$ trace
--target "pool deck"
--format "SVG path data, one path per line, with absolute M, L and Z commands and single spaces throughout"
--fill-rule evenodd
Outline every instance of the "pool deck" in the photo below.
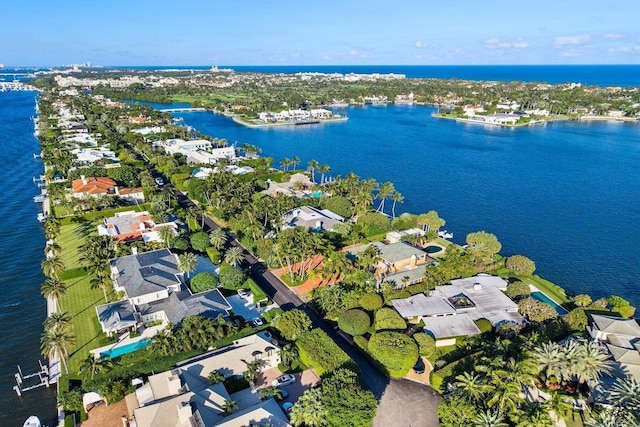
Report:
M 99 359 L 101 354 L 101 353 L 141 341 L 146 339 L 150 339 L 156 335 L 160 331 L 165 327 L 164 325 L 152 326 L 154 327 L 145 328 L 141 333 L 141 335 L 133 338 L 130 338 L 128 333 L 124 334 L 119 337 L 117 342 L 109 345 L 90 350 L 90 353 L 94 355 L 95 358 Z

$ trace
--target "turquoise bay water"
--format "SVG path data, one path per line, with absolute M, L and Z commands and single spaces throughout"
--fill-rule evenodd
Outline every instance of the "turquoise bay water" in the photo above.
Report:
M 374 177 L 379 182 L 391 181 L 405 197 L 405 203 L 397 206 L 397 213 L 404 211 L 418 213 L 436 209 L 447 222 L 445 228 L 455 233 L 454 242 L 463 243 L 467 233 L 483 229 L 496 234 L 503 245 L 503 255 L 523 254 L 537 263 L 537 273 L 575 293 L 585 292 L 597 298 L 617 293 L 640 307 L 640 288 L 636 283 L 640 275 L 640 252 L 635 249 L 640 236 L 640 189 L 638 175 L 640 168 L 640 128 L 638 124 L 557 122 L 528 128 L 512 129 L 460 123 L 432 118 L 433 108 L 418 106 L 369 107 L 348 109 L 349 122 L 295 127 L 251 129 L 236 124 L 226 117 L 209 113 L 177 113 L 186 123 L 209 135 L 225 138 L 231 143 L 249 143 L 261 147 L 264 155 L 275 157 L 276 168 L 282 158 L 298 155 L 305 166 L 310 159 L 329 164 L 333 175 L 354 172 L 364 178 Z

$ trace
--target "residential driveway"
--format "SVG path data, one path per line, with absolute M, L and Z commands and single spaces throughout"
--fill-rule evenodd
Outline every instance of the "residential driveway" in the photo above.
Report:
M 404 378 L 413 381 L 418 382 L 425 385 L 430 385 L 429 379 L 430 373 L 433 369 L 431 364 L 426 358 L 422 357 L 423 362 L 425 366 L 425 370 L 423 374 L 416 374 L 412 368 L 409 372 Z
M 249 300 L 241 298 L 239 295 L 233 295 L 226 298 L 229 303 L 232 307 L 233 312 L 237 315 L 242 316 L 246 321 L 250 321 L 253 319 L 261 317 L 261 313 L 252 302 L 252 298 L 249 298 Z
M 295 403 L 300 396 L 308 389 L 320 383 L 320 380 L 316 373 L 312 368 L 299 373 L 294 373 L 297 382 L 281 387 L 289 393 L 289 396 L 286 400 L 290 401 Z M 273 368 L 261 372 L 257 384 L 257 388 L 270 387 L 273 380 L 284 374 L 278 368 Z
M 439 425 L 436 411 L 441 397 L 429 387 L 409 380 L 402 379 L 400 380 L 391 380 L 384 391 L 379 403 L 376 416 L 372 424 L 373 427 L 435 427 Z

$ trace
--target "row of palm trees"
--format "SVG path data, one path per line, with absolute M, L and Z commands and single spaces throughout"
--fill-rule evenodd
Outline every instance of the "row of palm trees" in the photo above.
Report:
M 155 336 L 152 343 L 149 347 L 152 353 L 162 355 L 166 355 L 173 354 L 178 351 L 205 350 L 214 343 L 228 336 L 233 335 L 238 332 L 238 327 L 221 316 L 215 319 L 211 319 L 200 316 L 189 316 L 184 319 L 179 326 L 172 326 L 166 328 Z
M 525 388 L 533 389 L 541 378 L 548 384 L 554 379 L 559 383 L 583 385 L 589 378 L 598 379 L 602 374 L 612 373 L 612 366 L 607 354 L 597 343 L 591 342 L 582 343 L 572 340 L 565 344 L 547 343 L 530 347 L 520 339 L 512 341 L 499 339 L 494 342 L 485 342 L 479 353 L 475 355 L 473 366 L 455 377 L 453 398 L 453 402 L 458 401 L 458 408 L 468 404 L 481 411 L 476 417 L 468 414 L 474 425 L 483 426 L 505 426 L 507 420 L 519 427 L 524 419 L 547 418 L 548 410 L 554 410 L 559 417 L 568 411 L 569 405 L 554 391 L 551 401 L 540 403 L 526 403 L 522 393 Z

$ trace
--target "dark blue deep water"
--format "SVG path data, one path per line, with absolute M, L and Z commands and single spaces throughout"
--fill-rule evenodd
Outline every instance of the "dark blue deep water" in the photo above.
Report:
M 32 92 L 0 92 L 0 162 L 3 178 L 0 208 L 0 288 L 2 292 L 0 303 L 0 426 L 20 426 L 31 413 L 37 415 L 48 425 L 53 425 L 56 418 L 55 403 L 55 386 L 50 389 L 42 388 L 27 392 L 19 399 L 11 387 L 16 384 L 13 376 L 19 364 L 25 374 L 36 370 L 38 359 L 42 359 L 39 348 L 39 338 L 42 331 L 42 323 L 46 315 L 46 303 L 40 293 L 40 285 L 44 278 L 40 270 L 45 241 L 43 229 L 36 219 L 38 207 L 32 200 L 32 196 L 39 193 L 31 178 L 42 173 L 42 162 L 34 161 L 33 154 L 40 151 L 38 140 L 33 135 L 33 124 L 29 118 L 35 115 L 34 107 L 36 94 Z
M 537 262 L 537 273 L 575 293 L 584 292 L 596 297 L 619 294 L 640 306 L 640 286 L 635 284 L 640 276 L 640 253 L 636 249 L 640 234 L 640 180 L 640 124 L 561 122 L 528 128 L 510 129 L 460 123 L 432 118 L 433 108 L 418 106 L 348 108 L 349 121 L 345 123 L 263 129 L 250 129 L 234 123 L 231 119 L 210 113 L 179 113 L 186 123 L 206 134 L 227 139 L 231 143 L 250 143 L 262 148 L 263 154 L 274 157 L 276 168 L 283 158 L 298 155 L 305 166 L 311 158 L 331 165 L 331 173 L 344 175 L 352 171 L 364 178 L 374 177 L 378 182 L 391 181 L 406 199 L 396 210 L 419 213 L 434 209 L 448 222 L 445 228 L 454 232 L 456 242 L 463 243 L 467 233 L 483 229 L 496 234 L 503 245 L 502 255 L 523 254 Z

